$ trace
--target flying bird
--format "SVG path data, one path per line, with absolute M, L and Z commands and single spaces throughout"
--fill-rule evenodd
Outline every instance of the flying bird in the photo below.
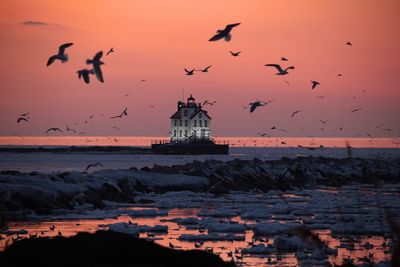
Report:
M 256 109 L 257 107 L 264 106 L 276 100 L 271 100 L 266 102 L 258 100 L 254 102 L 249 104 L 250 106 L 250 113 L 253 113 Z
M 311 81 L 312 85 L 312 89 L 313 89 L 317 88 L 315 87 L 321 84 L 317 81 L 313 80 Z
M 338 73 L 337 76 L 340 77 L 343 75 L 340 73 Z
M 322 95 L 324 96 L 316 96 L 321 99 L 322 99 L 326 97 L 326 95 Z
M 85 171 L 88 171 L 90 168 L 95 167 L 99 167 L 99 166 L 103 167 L 103 165 L 101 163 L 97 162 L 96 163 L 87 165 L 87 168 L 86 166 Z
M 222 30 L 217 30 L 217 34 L 216 34 L 208 40 L 211 41 L 217 41 L 221 39 L 223 39 L 228 42 L 230 41 L 232 37 L 230 33 L 233 28 L 241 24 L 239 23 L 233 23 L 235 24 L 230 24 L 226 25 L 224 29 Z
M 101 61 L 100 60 L 103 54 L 103 51 L 99 51 L 93 58 L 94 59 L 87 59 L 86 62 L 88 65 L 92 64 L 93 66 L 93 70 L 97 78 L 100 82 L 104 83 L 104 81 L 102 73 L 100 66 L 106 63 L 103 62 Z
M 296 114 L 301 112 L 301 110 L 296 110 L 292 113 L 291 118 L 293 118 Z
M 288 59 L 284 57 L 281 57 L 281 61 L 288 61 Z
M 211 105 L 211 106 L 217 103 L 217 101 L 213 101 L 211 102 L 207 100 L 205 100 L 202 105 L 203 106 L 207 105 Z
M 321 123 L 326 124 L 328 121 L 329 120 L 320 120 Z
M 66 127 L 67 132 L 72 131 L 73 133 L 77 133 L 75 132 L 77 131 L 71 128 L 69 128 L 68 124 Z
M 82 69 L 77 71 L 78 75 L 79 80 L 80 79 L 83 78 L 84 82 L 87 84 L 91 83 L 90 82 L 90 80 L 89 75 L 91 74 L 95 74 L 94 70 L 92 70 Z
M 345 44 L 349 46 L 352 46 L 352 43 L 349 41 L 348 40 Z
M 123 116 L 127 116 L 128 115 L 127 110 L 127 108 L 125 108 L 123 112 L 119 115 L 111 117 L 109 118 L 113 119 L 118 118 L 122 118 Z
M 68 54 L 65 53 L 65 49 L 73 45 L 73 43 L 66 43 L 61 45 L 60 44 L 58 54 L 54 55 L 50 57 L 49 58 L 47 62 L 47 66 L 49 66 L 56 60 L 61 60 L 62 63 L 66 63 L 68 60 Z
M 195 69 L 189 70 L 188 71 L 185 67 L 184 71 L 185 69 L 186 75 L 190 76 L 194 74 Z
M 113 126 L 112 129 L 120 130 L 121 129 L 115 126 Z
M 107 56 L 111 53 L 114 52 L 114 48 L 112 48 L 107 52 L 106 56 Z
M 17 119 L 17 123 L 21 123 L 19 122 L 24 121 L 28 122 L 28 119 L 24 117 L 21 117 Z
M 266 133 L 260 133 L 258 132 L 257 134 L 262 137 L 266 137 L 264 136 L 270 137 L 270 135 Z
M 212 65 L 209 66 L 203 69 L 197 71 L 205 72 L 203 73 L 208 72 L 209 69 Z
M 30 113 L 28 112 L 23 114 L 19 115 L 22 117 L 28 116 Z
M 362 108 L 356 108 L 358 109 L 354 109 L 350 111 L 351 113 L 356 112 L 362 110 Z
M 47 133 L 51 131 L 58 131 L 62 133 L 64 132 L 60 129 L 58 128 L 50 128 L 44 133 Z
M 239 56 L 239 55 L 241 52 L 242 51 L 236 52 L 229 51 L 231 55 L 235 57 Z
M 276 68 L 278 71 L 279 72 L 275 74 L 278 75 L 284 75 L 288 74 L 288 70 L 290 69 L 294 69 L 294 66 L 287 67 L 286 69 L 282 69 L 282 67 L 278 64 L 265 64 L 265 66 L 272 67 Z

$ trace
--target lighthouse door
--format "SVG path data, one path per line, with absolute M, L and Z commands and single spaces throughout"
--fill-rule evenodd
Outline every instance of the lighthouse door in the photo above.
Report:
M 201 131 L 201 139 L 205 139 L 206 137 L 206 131 L 207 130 L 203 129 Z

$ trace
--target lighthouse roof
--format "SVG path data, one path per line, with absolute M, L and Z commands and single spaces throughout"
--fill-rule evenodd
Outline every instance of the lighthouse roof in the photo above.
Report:
M 194 118 L 197 114 L 201 112 L 210 119 L 212 118 L 207 114 L 207 111 L 200 109 L 199 109 L 191 115 L 190 119 Z
M 171 119 L 181 119 L 182 118 L 181 114 L 181 110 L 179 110 L 175 112 L 170 118 Z

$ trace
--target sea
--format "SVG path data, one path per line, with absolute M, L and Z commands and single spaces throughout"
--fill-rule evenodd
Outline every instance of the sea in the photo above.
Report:
M 400 158 L 400 144 L 398 138 L 357 138 L 297 137 L 218 137 L 214 139 L 216 143 L 230 144 L 229 155 L 164 155 L 124 153 L 117 153 L 108 151 L 60 153 L 34 151 L 29 153 L 23 152 L 10 152 L 1 149 L 20 147 L 38 148 L 42 147 L 51 148 L 77 146 L 101 146 L 150 147 L 153 142 L 168 141 L 167 137 L 98 136 L 1 136 L 0 141 L 0 170 L 12 170 L 28 172 L 33 171 L 45 172 L 60 171 L 83 171 L 88 164 L 99 162 L 104 166 L 95 169 L 118 169 L 151 167 L 155 164 L 168 166 L 187 163 L 196 160 L 203 161 L 212 159 L 226 161 L 237 159 L 249 159 L 258 158 L 262 160 L 275 160 L 284 157 L 294 158 L 298 157 L 319 156 L 339 158 L 344 158 L 348 156 L 348 147 L 351 147 L 352 157 L 367 158 Z

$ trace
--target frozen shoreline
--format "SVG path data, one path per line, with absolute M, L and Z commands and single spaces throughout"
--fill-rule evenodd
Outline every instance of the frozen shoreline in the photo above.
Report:
M 359 159 L 340 159 L 317 157 L 299 157 L 294 159 L 286 158 L 270 161 L 265 161 L 255 158 L 251 160 L 241 160 L 237 159 L 225 162 L 216 160 L 196 161 L 182 165 L 168 166 L 162 166 L 156 165 L 152 168 L 145 167 L 141 169 L 133 168 L 129 169 L 101 170 L 90 173 L 73 171 L 69 172 L 34 172 L 0 171 L 0 197 L 5 203 L 6 211 L 17 211 L 32 210 L 38 213 L 49 213 L 55 209 L 73 209 L 78 206 L 90 205 L 96 208 L 104 208 L 104 201 L 112 201 L 124 203 L 135 203 L 137 194 L 150 193 L 162 193 L 174 191 L 181 191 L 204 192 L 215 194 L 227 194 L 233 191 L 244 191 L 267 192 L 271 190 L 278 190 L 285 191 L 306 188 L 314 188 L 321 185 L 338 187 L 352 183 L 369 184 L 400 183 L 400 159 L 377 159 L 373 160 Z

